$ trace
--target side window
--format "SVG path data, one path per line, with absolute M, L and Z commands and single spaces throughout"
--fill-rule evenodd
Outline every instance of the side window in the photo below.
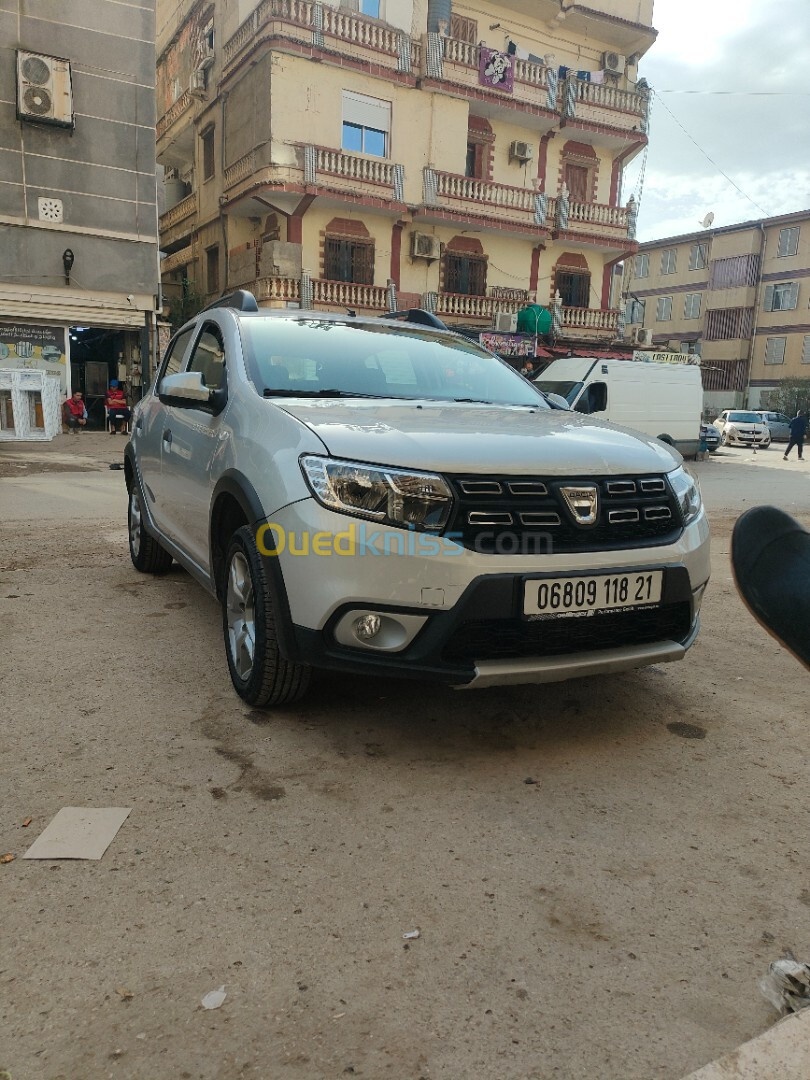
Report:
M 589 385 L 579 400 L 576 405 L 576 411 L 588 414 L 604 411 L 607 407 L 607 383 L 597 382 Z
M 175 337 L 168 347 L 159 378 L 159 384 L 162 383 L 163 378 L 179 372 L 189 341 L 192 336 L 194 329 L 193 327 Z
M 207 388 L 213 390 L 221 388 L 225 382 L 225 363 L 224 346 L 220 330 L 212 324 L 207 324 L 204 328 L 196 345 L 187 368 L 189 372 L 197 371 L 201 373 L 205 384 Z

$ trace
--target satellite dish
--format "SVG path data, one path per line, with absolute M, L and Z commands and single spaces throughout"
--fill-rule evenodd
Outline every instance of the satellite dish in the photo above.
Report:
M 701 224 L 704 229 L 709 228 L 715 220 L 715 216 L 714 212 L 708 212 L 702 220 Z

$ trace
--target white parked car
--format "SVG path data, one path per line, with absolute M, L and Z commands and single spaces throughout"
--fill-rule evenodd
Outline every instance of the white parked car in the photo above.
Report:
M 770 445 L 771 435 L 768 429 L 757 412 L 744 410 L 725 410 L 714 422 L 714 426 L 720 432 L 722 445 L 734 445 L 755 446 L 764 449 Z
M 790 425 L 791 421 L 789 417 L 783 413 L 771 411 L 765 411 L 757 410 L 757 415 L 766 426 L 770 433 L 772 441 L 784 441 L 786 442 L 790 440 Z
M 464 687 L 556 681 L 682 659 L 698 633 L 700 603 L 709 577 L 709 531 L 698 487 L 675 450 L 657 440 L 552 407 L 538 390 L 497 357 L 438 323 L 428 312 L 410 312 L 408 321 L 297 310 L 260 311 L 251 293 L 238 292 L 203 310 L 173 337 L 149 391 L 134 409 L 131 439 L 125 450 L 130 555 L 137 571 L 160 574 L 176 560 L 220 601 L 226 656 L 234 688 L 245 701 L 257 705 L 290 703 L 305 691 L 312 668 L 332 668 L 362 676 L 410 677 Z

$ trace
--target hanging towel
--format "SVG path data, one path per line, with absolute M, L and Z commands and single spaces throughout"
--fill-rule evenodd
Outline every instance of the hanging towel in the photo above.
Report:
M 530 60 L 530 53 L 525 49 L 517 45 L 516 52 L 516 58 L 526 61 Z
M 604 84 L 604 71 L 600 70 L 591 73 L 591 77 L 590 81 L 595 84 Z
M 507 54 L 513 56 L 517 53 L 517 46 L 515 42 L 511 40 L 509 40 L 507 48 Z
M 583 71 L 577 71 L 577 76 L 580 80 L 591 82 L 591 72 L 582 70 Z

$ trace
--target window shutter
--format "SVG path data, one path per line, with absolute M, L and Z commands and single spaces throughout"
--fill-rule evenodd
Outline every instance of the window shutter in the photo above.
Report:
M 796 310 L 798 303 L 798 297 L 799 285 L 798 281 L 790 283 L 785 304 L 785 310 Z
M 773 310 L 774 285 L 767 285 L 765 291 L 764 306 L 764 310 L 769 312 Z
M 801 359 L 801 364 L 810 364 L 810 335 L 805 335 L 803 338 L 803 345 Z

